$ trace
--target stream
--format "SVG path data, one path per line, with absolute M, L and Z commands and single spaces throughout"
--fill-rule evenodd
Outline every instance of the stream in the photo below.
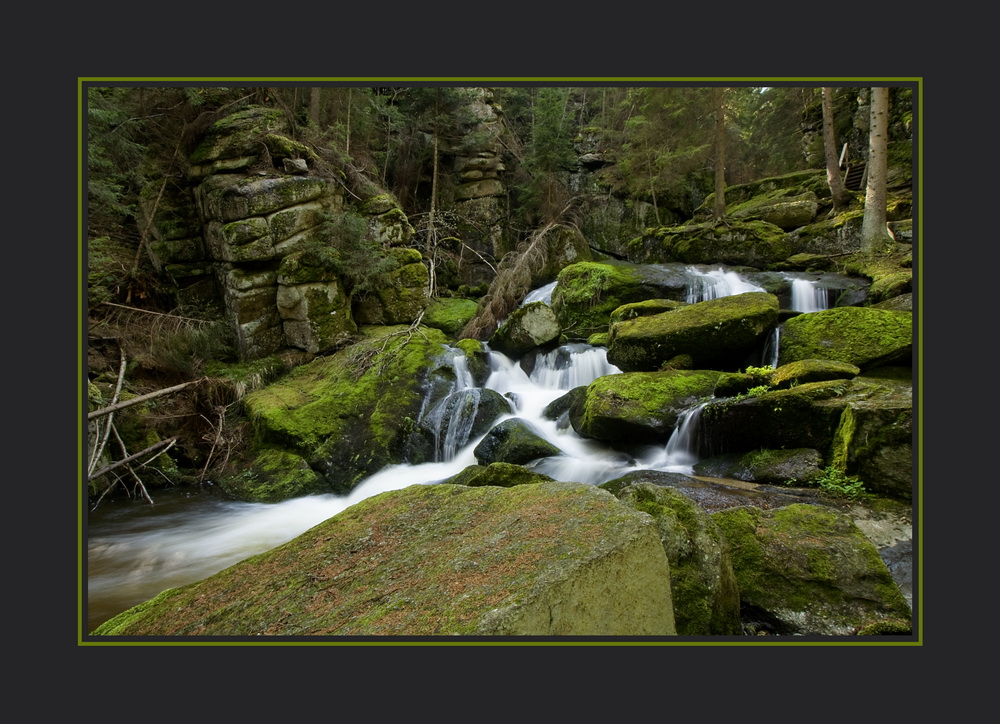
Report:
M 176 488 L 154 492 L 155 506 L 141 499 L 105 500 L 87 515 L 87 623 L 88 631 L 125 609 L 151 598 L 164 590 L 203 579 L 245 558 L 278 546 L 369 496 L 415 484 L 435 484 L 477 463 L 473 450 L 483 437 L 468 439 L 471 420 L 440 416 L 436 461 L 417 465 L 391 465 L 364 480 L 349 495 L 314 495 L 273 504 L 236 502 L 224 498 L 209 485 L 195 491 Z M 607 362 L 606 349 L 576 342 L 537 355 L 529 375 L 516 360 L 493 350 L 488 351 L 490 374 L 484 386 L 509 397 L 511 412 L 496 419 L 495 424 L 515 416 L 527 421 L 540 435 L 560 449 L 562 454 L 535 461 L 526 467 L 556 479 L 597 485 L 638 469 L 690 473 L 697 462 L 697 425 L 701 404 L 683 414 L 669 441 L 626 453 L 598 441 L 581 438 L 570 426 L 543 418 L 544 407 L 568 391 L 620 370 Z M 691 279 L 687 302 L 763 289 L 732 271 L 719 268 L 704 270 L 688 267 Z M 805 313 L 827 308 L 830 294 L 813 280 L 789 276 L 792 308 Z M 454 350 L 455 381 L 451 395 L 477 395 L 462 352 Z M 525 301 L 550 301 L 554 283 L 531 292 Z M 777 333 L 765 345 L 761 358 L 777 360 Z M 453 405 L 454 409 L 469 409 L 470 405 Z

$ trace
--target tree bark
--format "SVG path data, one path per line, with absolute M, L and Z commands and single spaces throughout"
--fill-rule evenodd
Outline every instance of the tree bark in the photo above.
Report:
M 833 103 L 833 87 L 822 87 L 822 104 L 824 151 L 828 183 L 834 204 L 833 210 L 835 214 L 847 209 L 851 203 L 852 197 L 845 186 L 841 175 L 834 128 Z
M 888 108 L 888 88 L 871 88 L 870 111 L 869 152 L 865 205 L 861 236 L 861 252 L 866 253 L 875 253 L 883 250 L 893 241 L 888 232 L 886 221 L 887 214 L 886 207 Z
M 724 217 L 726 212 L 725 189 L 726 185 L 725 180 L 725 135 L 724 88 L 715 88 L 715 184 L 714 217 L 719 220 Z
M 309 116 L 311 124 L 318 129 L 320 125 L 321 93 L 321 88 L 317 87 L 310 88 L 310 95 Z

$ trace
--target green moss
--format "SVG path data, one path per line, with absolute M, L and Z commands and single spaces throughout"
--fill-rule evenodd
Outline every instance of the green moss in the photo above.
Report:
M 449 298 L 433 298 L 428 304 L 424 312 L 423 323 L 427 325 L 441 330 L 450 335 L 457 335 L 475 314 L 477 310 L 478 304 L 476 300 L 457 297 Z
M 362 328 L 363 339 L 352 347 L 296 368 L 275 383 L 248 395 L 243 402 L 261 441 L 296 452 L 307 460 L 311 467 L 323 473 L 338 490 L 350 489 L 359 479 L 389 463 L 402 461 L 406 418 L 416 418 L 422 399 L 421 382 L 443 351 L 447 339 L 441 331 L 424 327 L 414 334 L 405 326 Z

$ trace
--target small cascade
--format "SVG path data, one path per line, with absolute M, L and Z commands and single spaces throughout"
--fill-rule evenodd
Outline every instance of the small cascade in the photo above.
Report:
M 700 442 L 700 425 L 702 412 L 708 401 L 698 404 L 679 415 L 677 426 L 668 441 L 665 448 L 666 462 L 667 466 L 691 466 L 697 462 Z
M 553 292 L 558 282 L 552 282 L 529 292 L 519 306 L 524 306 L 533 302 L 541 301 L 551 306 Z
M 761 355 L 762 361 L 762 365 L 776 368 L 778 365 L 780 342 L 780 335 L 781 327 L 779 325 L 772 329 L 765 341 Z
M 685 269 L 691 278 L 688 284 L 685 301 L 693 303 L 750 292 L 766 291 L 761 287 L 746 280 L 737 273 L 720 267 L 703 271 L 694 266 L 689 266 Z
M 795 311 L 807 313 L 825 310 L 829 308 L 828 290 L 811 280 L 802 278 L 791 278 L 791 308 Z
M 459 449 L 467 444 L 479 411 L 482 389 L 476 387 L 465 354 L 457 350 L 449 361 L 454 372 L 455 380 L 449 393 L 429 411 L 421 414 L 419 423 L 431 432 L 434 438 L 434 462 L 449 462 L 454 460 Z
M 581 343 L 570 343 L 538 356 L 534 369 L 530 376 L 530 380 L 541 388 L 565 391 L 581 386 L 589 384 L 599 377 L 620 372 L 621 370 L 607 361 L 606 349 Z

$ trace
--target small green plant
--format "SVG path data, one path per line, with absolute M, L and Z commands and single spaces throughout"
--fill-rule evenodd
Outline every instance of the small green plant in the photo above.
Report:
M 767 393 L 772 389 L 767 385 L 760 385 L 749 389 L 746 393 L 747 397 L 758 397 Z
M 822 475 L 813 482 L 822 490 L 835 497 L 844 498 L 857 501 L 869 497 L 862 481 L 855 476 L 849 476 L 839 469 L 833 466 L 828 466 L 824 470 Z

